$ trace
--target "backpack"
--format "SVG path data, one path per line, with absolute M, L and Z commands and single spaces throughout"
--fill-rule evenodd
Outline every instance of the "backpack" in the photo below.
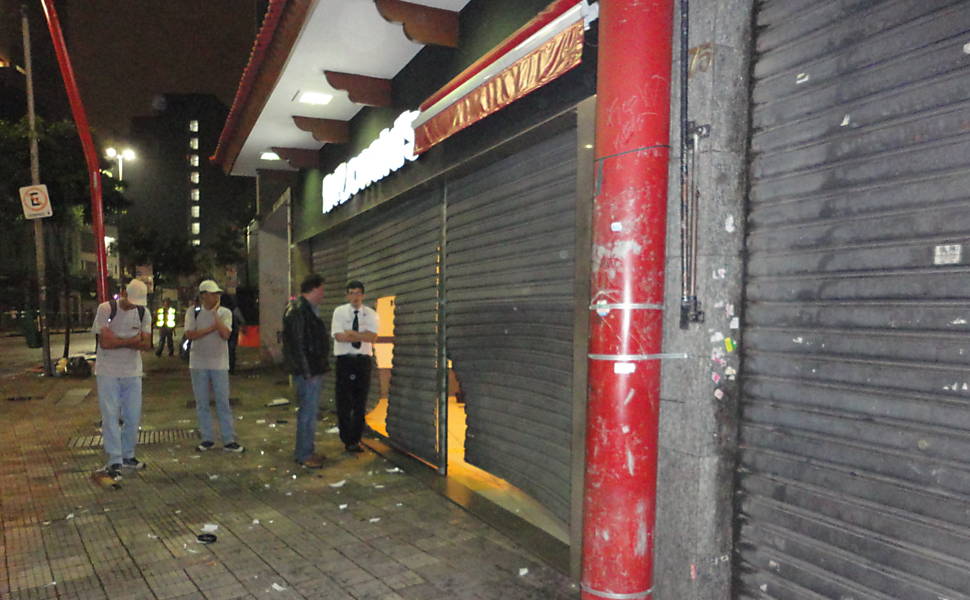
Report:
M 188 339 L 184 333 L 183 334 L 178 344 L 179 358 L 184 361 L 189 361 L 192 341 Z M 194 319 L 196 319 L 201 311 L 201 307 L 197 305 L 194 307 L 193 312 Z
M 117 302 L 114 298 L 109 301 L 110 312 L 107 321 L 109 323 L 116 317 L 118 308 Z M 137 306 L 140 327 L 144 318 L 146 307 L 144 306 Z M 100 336 L 98 333 L 95 337 L 96 345 L 96 350 L 99 345 Z

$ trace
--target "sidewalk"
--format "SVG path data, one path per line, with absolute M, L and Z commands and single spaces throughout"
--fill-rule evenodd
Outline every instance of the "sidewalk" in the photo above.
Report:
M 301 598 L 376 600 L 499 599 L 503 600 L 579 598 L 569 581 L 492 528 L 426 487 L 420 480 L 369 451 L 361 455 L 345 454 L 333 428 L 333 415 L 326 411 L 318 427 L 318 449 L 330 458 L 322 471 L 303 470 L 291 461 L 295 419 L 293 407 L 265 408 L 267 401 L 289 395 L 285 376 L 276 371 L 247 370 L 247 353 L 240 354 L 241 371 L 231 379 L 238 440 L 248 448 L 241 456 L 219 451 L 196 454 L 195 416 L 186 366 L 176 358 L 145 356 L 143 432 L 136 454 L 149 465 L 142 473 L 127 472 L 119 490 L 97 487 L 89 475 L 104 462 L 101 447 L 92 447 L 99 417 L 93 379 L 44 378 L 29 374 L 0 378 L 0 600 L 8 599 Z M 216 526 L 217 542 L 203 546 L 195 538 L 207 524 Z

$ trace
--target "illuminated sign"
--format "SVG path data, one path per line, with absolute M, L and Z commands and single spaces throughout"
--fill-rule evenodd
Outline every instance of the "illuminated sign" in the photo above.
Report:
M 414 153 L 414 144 L 415 138 L 413 124 L 420 111 L 407 111 L 398 117 L 391 128 L 382 130 L 379 136 L 359 155 L 340 165 L 330 174 L 325 177 L 322 184 L 322 210 L 325 214 L 348 200 L 355 194 L 404 166 L 407 161 L 414 161 L 417 157 Z

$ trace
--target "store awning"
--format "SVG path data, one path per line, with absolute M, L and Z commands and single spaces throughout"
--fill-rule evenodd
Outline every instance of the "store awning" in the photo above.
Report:
M 511 35 L 430 97 L 421 106 L 421 113 L 415 122 L 415 153 L 420 154 L 457 132 L 494 113 L 559 77 L 581 63 L 585 29 L 588 23 L 597 17 L 598 4 L 589 5 L 586 0 L 556 0 L 546 9 Z

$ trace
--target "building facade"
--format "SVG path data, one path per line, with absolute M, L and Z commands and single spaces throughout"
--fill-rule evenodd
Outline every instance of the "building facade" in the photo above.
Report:
M 966 89 L 970 77 L 968 2 L 691 2 L 686 53 L 673 52 L 670 98 L 655 98 L 671 115 L 653 591 L 621 588 L 593 598 L 967 598 Z M 269 263 L 289 276 L 272 284 L 274 294 L 293 293 L 292 283 L 311 270 L 324 274 L 333 307 L 347 278 L 367 281 L 371 299 L 392 298 L 394 351 L 387 402 L 386 440 L 440 471 L 447 462 L 448 365 L 460 381 L 467 419 L 466 460 L 520 488 L 540 502 L 569 533 L 559 554 L 578 576 L 587 435 L 600 435 L 596 422 L 587 422 L 589 321 L 596 318 L 598 290 L 590 291 L 590 265 L 601 260 L 591 242 L 590 223 L 597 218 L 598 162 L 593 115 L 617 108 L 613 128 L 637 127 L 637 116 L 618 107 L 597 107 L 597 50 L 604 43 L 595 6 L 586 2 L 424 2 L 458 15 L 457 42 L 424 36 L 409 24 L 409 15 L 380 13 L 426 45 L 382 75 L 376 68 L 354 74 L 390 83 L 328 76 L 327 92 L 346 92 L 359 105 L 351 113 L 309 113 L 293 104 L 286 120 L 271 120 L 275 96 L 302 47 L 295 41 L 308 27 L 322 38 L 360 24 L 348 21 L 326 29 L 305 2 L 273 2 L 216 155 L 227 170 L 244 174 L 273 167 L 261 153 L 273 151 L 298 179 L 262 219 L 261 275 Z M 577 61 L 559 73 L 555 61 L 539 63 L 557 74 L 523 94 L 489 95 L 489 81 L 508 81 L 550 38 L 522 47 L 551 22 L 544 15 L 578 7 Z M 417 111 L 414 154 L 374 166 L 405 111 Z M 475 98 L 482 110 L 461 111 L 463 98 Z M 342 74 L 353 65 L 317 66 Z M 687 111 L 677 82 L 685 74 Z

